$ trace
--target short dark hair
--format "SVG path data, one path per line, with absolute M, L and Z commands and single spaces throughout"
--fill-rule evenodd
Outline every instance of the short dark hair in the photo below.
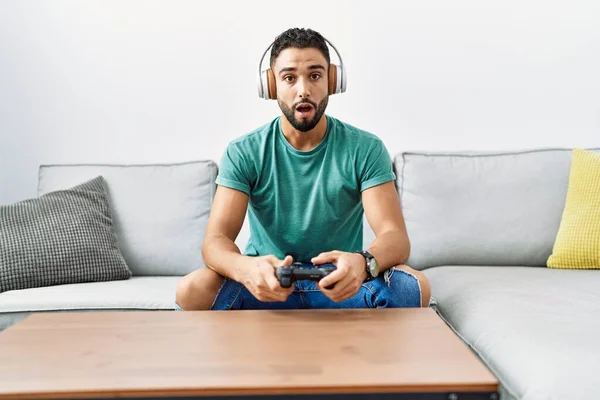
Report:
M 317 48 L 323 55 L 329 65 L 330 61 L 330 56 L 326 41 L 321 34 L 311 29 L 299 28 L 291 28 L 278 35 L 276 38 L 271 49 L 270 62 L 271 68 L 273 65 L 280 52 L 288 48 Z

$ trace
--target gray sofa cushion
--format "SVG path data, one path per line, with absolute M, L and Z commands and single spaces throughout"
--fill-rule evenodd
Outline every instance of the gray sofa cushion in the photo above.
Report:
M 490 367 L 505 388 L 517 399 L 596 399 L 600 390 L 600 381 L 597 377 L 600 366 L 600 342 L 598 338 L 600 330 L 600 271 L 582 270 L 560 270 L 545 268 L 507 267 L 443 266 L 424 270 L 432 285 L 432 294 L 437 302 L 437 308 L 443 317 L 452 327 L 481 357 Z
M 24 200 L 14 204 L 0 207 L 0 293 L 6 291 L 62 284 L 128 279 L 131 274 L 118 246 L 104 181 L 101 176 L 71 188 L 48 193 L 40 197 Z
M 176 285 L 180 277 L 133 277 L 125 281 L 96 282 L 92 283 L 72 284 L 12 291 L 0 293 L 0 330 L 24 318 L 32 312 L 49 311 L 149 310 L 174 310 Z
M 552 251 L 565 203 L 570 169 L 571 149 L 548 149 L 516 152 L 403 153 L 397 154 L 394 160 L 398 188 L 412 248 L 407 264 L 414 268 L 421 269 L 438 265 L 513 265 L 544 266 Z
M 201 253 L 201 247 L 214 195 L 217 166 L 213 161 L 198 161 L 178 164 L 140 165 L 44 165 L 40 167 L 38 194 L 42 194 L 69 186 L 91 176 L 102 175 L 107 182 L 110 204 L 116 227 L 116 234 L 124 257 L 134 276 L 150 276 L 183 275 L 204 266 Z

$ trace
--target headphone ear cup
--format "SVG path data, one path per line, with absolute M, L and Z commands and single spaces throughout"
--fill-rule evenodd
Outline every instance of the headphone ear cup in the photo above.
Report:
M 337 67 L 334 63 L 329 65 L 328 76 L 328 91 L 329 95 L 333 95 L 333 94 L 337 93 L 338 80 L 338 76 Z
M 257 78 L 257 89 L 259 98 L 265 99 L 265 82 L 266 76 L 265 71 L 261 71 Z
M 269 99 L 273 99 L 271 100 L 277 99 L 277 94 L 275 77 L 274 74 L 270 68 L 266 71 L 267 90 L 266 94 L 267 94 Z
M 338 69 L 338 84 L 337 93 L 343 93 L 346 91 L 347 81 L 346 70 L 344 66 L 336 68 Z
M 267 74 L 267 70 L 263 70 L 259 76 L 258 91 L 259 97 L 263 99 L 268 100 L 268 87 Z

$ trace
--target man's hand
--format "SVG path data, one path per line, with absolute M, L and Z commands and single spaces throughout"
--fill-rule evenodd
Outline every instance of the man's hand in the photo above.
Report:
M 275 275 L 275 268 L 282 266 L 290 267 L 293 262 L 293 258 L 287 255 L 283 261 L 272 255 L 267 256 L 253 257 L 252 264 L 245 269 L 244 274 L 240 277 L 240 281 L 250 292 L 258 300 L 264 302 L 285 302 L 294 289 L 294 284 L 289 288 L 282 288 L 279 282 Z
M 328 297 L 336 303 L 356 295 L 362 284 L 367 277 L 365 258 L 361 254 L 337 251 L 332 251 L 319 254 L 310 261 L 314 264 L 334 263 L 338 269 L 319 281 L 318 285 L 321 291 Z M 332 284 L 336 284 L 333 289 L 325 289 Z

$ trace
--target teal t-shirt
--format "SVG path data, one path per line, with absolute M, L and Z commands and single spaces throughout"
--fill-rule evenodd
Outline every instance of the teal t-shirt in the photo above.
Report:
M 259 256 L 272 254 L 281 259 L 290 254 L 296 261 L 305 262 L 322 252 L 336 250 L 352 252 L 361 250 L 363 246 L 363 210 L 361 192 L 366 189 L 395 179 L 391 158 L 382 141 L 375 135 L 347 124 L 333 117 L 325 115 L 328 121 L 326 134 L 321 142 L 311 151 L 299 151 L 288 142 L 280 128 L 281 116 L 243 136 L 229 143 L 221 159 L 216 184 L 239 190 L 249 195 L 248 213 L 250 234 L 244 255 Z

